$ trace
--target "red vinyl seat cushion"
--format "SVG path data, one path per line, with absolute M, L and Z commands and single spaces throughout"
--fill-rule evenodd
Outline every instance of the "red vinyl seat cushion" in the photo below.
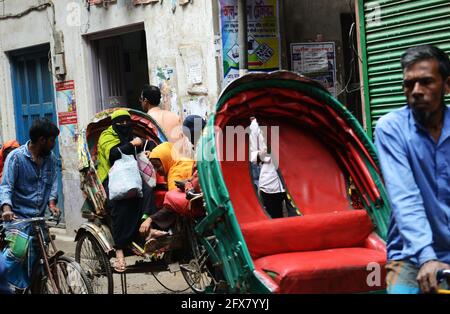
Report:
M 368 214 L 365 210 L 348 210 L 321 214 L 314 214 L 298 217 L 284 218 L 241 224 L 241 229 L 256 269 L 273 277 L 273 281 L 278 287 L 275 292 L 282 293 L 346 293 L 365 292 L 375 290 L 381 290 L 385 288 L 385 277 L 386 251 L 379 245 L 382 241 L 373 234 L 373 225 Z M 374 262 L 378 264 L 380 272 L 378 274 L 379 285 L 372 286 L 367 283 L 373 269 L 367 265 Z
M 314 251 L 328 249 L 347 247 L 364 247 L 365 241 L 373 230 L 373 226 L 369 216 L 365 210 L 348 210 L 323 214 L 313 214 L 304 216 L 274 219 L 241 224 L 241 229 L 248 248 L 253 259 L 275 254 L 304 251 Z
M 190 205 L 190 201 L 186 197 L 186 193 L 177 189 L 169 191 L 165 194 L 164 202 L 163 206 L 172 210 L 179 215 L 191 217 L 200 217 L 204 215 L 204 210 L 203 206 L 194 206 L 198 204 L 198 202 L 194 204 L 191 209 Z
M 278 293 L 348 293 L 365 292 L 385 289 L 385 275 L 386 254 L 385 252 L 364 248 L 337 248 L 325 250 L 305 252 L 286 253 L 267 256 L 254 260 L 255 268 L 269 274 L 276 275 L 273 279 L 275 283 L 279 285 Z M 373 274 L 374 268 L 367 266 L 371 263 L 377 263 L 379 266 L 379 274 Z

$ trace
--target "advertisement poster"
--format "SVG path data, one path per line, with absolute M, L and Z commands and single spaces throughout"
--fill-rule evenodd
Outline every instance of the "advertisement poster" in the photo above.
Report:
M 66 81 L 64 82 L 56 83 L 56 96 L 57 104 L 58 118 L 60 133 L 60 139 L 62 146 L 68 146 L 73 145 L 77 140 L 77 133 L 78 129 L 77 124 L 78 123 L 77 118 L 75 91 L 74 81 Z
M 176 89 L 171 85 L 174 84 L 175 72 L 174 68 L 167 65 L 163 67 L 157 66 L 153 68 L 152 73 L 151 80 L 151 84 L 159 87 L 161 92 L 161 102 L 160 107 L 164 109 L 169 110 L 175 113 L 179 114 L 178 99 Z
M 190 115 L 196 115 L 200 116 L 204 119 L 206 120 L 210 111 L 210 107 L 207 98 L 203 96 L 197 97 L 199 96 L 191 96 L 191 97 L 183 99 L 182 102 L 182 108 L 183 106 L 182 115 L 183 119 Z
M 291 66 L 293 71 L 313 79 L 319 82 L 332 94 L 336 97 L 336 61 L 335 42 L 312 42 L 310 43 L 295 43 L 291 44 Z
M 280 66 L 280 51 L 278 13 L 278 7 L 277 0 L 247 0 L 248 26 L 248 59 L 249 71 L 271 71 L 278 70 Z M 235 79 L 239 77 L 239 56 L 238 33 L 238 4 L 237 0 L 220 0 L 220 14 L 222 38 L 222 49 L 224 73 L 223 88 Z

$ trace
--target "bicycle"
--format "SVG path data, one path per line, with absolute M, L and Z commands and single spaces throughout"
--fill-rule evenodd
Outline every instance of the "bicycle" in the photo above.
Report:
M 31 224 L 31 234 L 35 236 L 36 241 L 31 241 L 30 245 L 34 245 L 37 250 L 38 256 L 34 264 L 29 287 L 20 292 L 26 294 L 93 294 L 93 290 L 90 282 L 87 276 L 79 264 L 72 258 L 64 255 L 63 251 L 57 249 L 54 242 L 55 236 L 50 234 L 47 222 L 54 222 L 59 223 L 59 217 L 50 216 L 50 218 L 40 217 L 21 219 L 17 219 L 7 223 L 0 224 L 0 249 L 4 249 L 8 244 L 6 240 L 6 227 L 10 228 L 15 226 Z

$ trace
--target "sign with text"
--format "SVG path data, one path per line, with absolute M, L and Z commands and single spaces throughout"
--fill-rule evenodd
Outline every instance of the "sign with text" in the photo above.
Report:
M 59 112 L 58 115 L 59 125 L 76 124 L 77 124 L 77 116 L 76 112 Z
M 56 93 L 58 116 L 58 120 L 60 132 L 60 142 L 62 146 L 73 146 L 77 141 L 78 127 L 77 112 L 75 94 L 75 88 L 74 81 L 74 80 L 56 83 Z
M 335 42 L 313 42 L 309 43 L 291 43 L 291 69 L 293 71 L 313 79 L 320 83 L 332 94 L 336 97 L 336 63 Z
M 277 0 L 247 0 L 247 11 L 248 19 L 247 23 L 248 31 L 248 59 L 249 71 L 271 71 L 278 70 L 280 66 L 280 43 L 278 13 L 278 4 Z M 239 53 L 238 30 L 238 0 L 220 0 L 220 15 L 222 38 L 222 51 L 224 76 L 223 87 L 235 79 L 239 77 Z

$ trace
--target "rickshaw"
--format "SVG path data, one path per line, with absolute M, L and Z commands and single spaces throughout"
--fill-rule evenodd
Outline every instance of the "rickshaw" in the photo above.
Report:
M 85 197 L 85 201 L 81 209 L 82 217 L 88 220 L 78 228 L 75 239 L 76 243 L 75 258 L 82 266 L 91 281 L 95 293 L 114 293 L 113 273 L 115 272 L 111 266 L 110 259 L 115 256 L 114 241 L 111 232 L 111 219 L 105 205 L 107 196 L 96 171 L 97 163 L 97 142 L 103 130 L 111 125 L 111 115 L 114 109 L 108 109 L 97 114 L 88 126 L 82 131 L 78 142 L 79 168 L 81 179 L 81 188 Z M 166 243 L 153 252 L 145 252 L 143 245 L 136 242 L 132 243 L 130 249 L 125 251 L 126 256 L 136 256 L 137 260 L 134 265 L 128 265 L 126 271 L 121 274 L 122 293 L 127 293 L 126 275 L 132 273 L 156 273 L 164 271 L 181 272 L 189 287 L 196 292 L 203 292 L 207 287 L 212 286 L 210 277 L 207 272 L 207 251 L 199 244 L 193 229 L 196 218 L 188 215 L 179 216 L 171 235 L 166 239 Z M 122 108 L 129 111 L 131 116 L 134 134 L 157 145 L 168 140 L 160 126 L 148 115 L 142 112 L 127 108 Z M 167 187 L 163 177 L 157 174 L 156 183 L 154 190 L 157 208 L 162 207 Z M 202 195 L 193 195 L 192 203 L 197 199 Z
M 346 108 L 318 83 L 292 72 L 279 71 L 271 73 L 256 73 L 246 75 L 232 82 L 221 94 L 214 113 L 210 117 L 197 148 L 197 158 L 199 177 L 207 213 L 206 217 L 196 225 L 195 229 L 208 253 L 212 264 L 219 268 L 226 286 L 225 291 L 233 293 L 381 293 L 385 291 L 386 238 L 390 208 L 382 180 L 374 146 L 359 123 Z M 252 180 L 247 136 L 244 141 L 232 141 L 236 134 L 227 132 L 227 128 L 249 127 L 251 117 L 255 117 L 260 125 L 271 130 L 278 127 L 278 143 L 272 143 L 267 139 L 272 158 L 278 162 L 278 172 L 293 206 L 299 214 L 294 217 L 272 219 L 265 213 Z M 201 236 L 209 232 L 214 235 L 214 246 Z M 237 157 L 238 145 L 244 145 L 245 158 Z
M 390 210 L 374 147 L 359 123 L 343 105 L 318 83 L 292 72 L 279 71 L 271 73 L 254 73 L 235 80 L 223 91 L 196 147 L 198 174 L 206 214 L 204 218 L 189 222 L 189 250 L 176 259 L 188 283 L 198 292 L 253 293 L 376 293 L 385 291 L 386 237 Z M 105 197 L 95 171 L 95 143 L 100 133 L 110 122 L 107 113 L 92 122 L 82 136 L 80 151 L 82 186 L 87 197 L 83 211 L 90 221 L 79 228 L 77 236 L 77 258 L 83 266 L 83 247 L 96 254 L 85 254 L 84 260 L 99 261 L 95 267 L 87 266 L 95 286 L 96 279 L 107 278 L 108 292 L 112 292 L 111 268 L 108 260 L 114 253 L 110 231 L 101 206 Z M 265 212 L 252 179 L 249 151 L 248 132 L 241 141 L 234 141 L 236 133 L 228 133 L 226 129 L 248 128 L 251 117 L 255 117 L 260 126 L 277 131 L 278 141 L 268 137 L 267 143 L 272 159 L 278 163 L 278 173 L 297 216 L 272 219 Z M 158 143 L 165 140 L 162 131 L 149 117 L 139 112 L 131 111 L 133 120 L 138 125 L 144 125 L 141 135 Z M 168 262 L 162 263 L 164 270 L 175 260 L 168 258 Z M 148 267 L 155 269 L 155 261 L 150 261 Z M 87 239 L 91 246 L 83 245 Z M 243 151 L 245 156 L 236 156 Z M 163 195 L 164 190 L 156 190 Z

